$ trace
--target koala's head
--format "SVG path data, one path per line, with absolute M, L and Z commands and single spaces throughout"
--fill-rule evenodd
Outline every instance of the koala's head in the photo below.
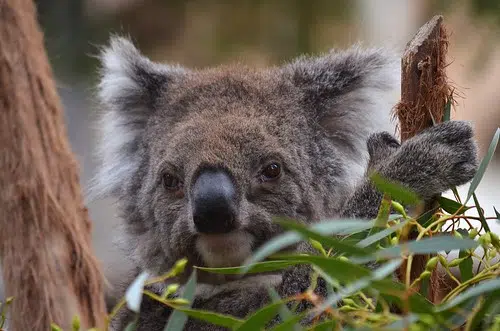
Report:
M 115 196 L 118 200 L 129 237 L 127 242 L 141 266 L 155 272 L 163 272 L 179 258 L 188 257 L 192 264 L 210 266 L 238 266 L 259 246 L 282 230 L 272 220 L 273 216 L 284 216 L 307 222 L 335 216 L 366 167 L 367 155 L 366 139 L 372 132 L 387 128 L 390 107 L 398 88 L 398 63 L 395 57 L 379 49 L 362 49 L 358 47 L 317 57 L 303 57 L 282 66 L 256 70 L 237 65 L 201 70 L 191 70 L 180 67 L 154 63 L 141 55 L 131 42 L 122 38 L 112 38 L 110 46 L 102 51 L 102 76 L 99 86 L 99 97 L 102 104 L 103 115 L 99 126 L 102 134 L 99 151 L 102 162 L 94 190 L 99 194 Z

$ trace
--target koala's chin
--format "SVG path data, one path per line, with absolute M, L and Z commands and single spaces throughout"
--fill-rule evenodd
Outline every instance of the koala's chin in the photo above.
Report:
M 220 234 L 200 234 L 196 240 L 196 248 L 204 263 L 207 267 L 232 267 L 242 265 L 247 258 L 249 258 L 252 253 L 253 239 L 252 235 L 242 230 L 237 230 L 228 233 Z

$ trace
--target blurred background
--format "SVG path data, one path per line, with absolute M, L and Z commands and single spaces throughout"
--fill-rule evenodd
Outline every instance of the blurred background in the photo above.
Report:
M 385 46 L 401 50 L 420 26 L 436 14 L 443 14 L 450 36 L 448 75 L 457 88 L 457 107 L 452 118 L 472 121 L 476 129 L 482 156 L 487 148 L 496 128 L 500 126 L 500 95 L 497 91 L 500 83 L 500 0 L 429 1 L 391 0 L 243 0 L 228 2 L 217 0 L 38 0 L 37 4 L 50 60 L 55 72 L 60 93 L 65 107 L 69 138 L 80 165 L 82 186 L 86 186 L 95 169 L 93 121 L 95 117 L 93 94 L 97 76 L 97 60 L 92 56 L 98 53 L 98 46 L 106 43 L 110 33 L 129 34 L 143 53 L 155 60 L 172 62 L 192 67 L 202 67 L 237 61 L 257 66 L 282 63 L 304 53 L 316 53 L 347 46 L 359 41 L 366 45 Z M 120 252 L 112 243 L 112 238 L 118 230 L 113 201 L 96 201 L 88 205 L 93 222 L 94 246 L 111 284 L 129 267 Z M 500 161 L 500 151 L 477 192 L 487 215 L 493 215 L 493 205 L 500 207 Z M 491 224 L 498 229 L 498 223 Z

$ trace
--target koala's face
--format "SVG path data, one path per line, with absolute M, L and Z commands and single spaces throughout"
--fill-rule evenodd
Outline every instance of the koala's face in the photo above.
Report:
M 387 117 L 390 100 L 383 98 L 383 92 L 391 91 L 397 83 L 397 68 L 390 56 L 377 50 L 363 51 L 356 49 L 315 59 L 301 59 L 291 64 L 259 71 L 236 66 L 198 71 L 156 64 L 141 56 L 129 41 L 115 38 L 103 54 L 103 74 L 100 86 L 100 96 L 104 109 L 101 125 L 103 134 L 100 149 L 103 164 L 97 179 L 97 190 L 118 197 L 129 237 L 128 243 L 141 266 L 155 272 L 163 272 L 179 259 L 187 256 L 191 264 L 216 267 L 241 265 L 257 248 L 282 230 L 273 221 L 273 216 L 287 216 L 307 223 L 336 214 L 366 165 L 366 139 Z

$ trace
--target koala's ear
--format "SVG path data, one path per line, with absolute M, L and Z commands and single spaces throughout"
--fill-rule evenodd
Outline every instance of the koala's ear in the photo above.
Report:
M 100 79 L 98 86 L 98 97 L 100 104 L 101 116 L 98 125 L 99 136 L 98 149 L 98 157 L 102 163 L 90 189 L 90 198 L 116 194 L 122 188 L 124 183 L 138 169 L 140 160 L 137 152 L 149 117 L 154 113 L 158 97 L 168 91 L 169 84 L 186 73 L 183 68 L 154 63 L 142 55 L 128 39 L 120 37 L 112 37 L 109 46 L 103 48 L 99 57 L 101 62 Z
M 295 86 L 299 87 L 302 92 L 302 99 L 306 111 L 313 121 L 321 126 L 332 139 L 337 139 L 343 148 L 362 151 L 366 150 L 366 142 L 370 134 L 376 131 L 390 131 L 395 128 L 390 122 L 390 109 L 398 102 L 400 87 L 400 65 L 399 58 L 388 50 L 378 49 L 363 49 L 358 45 L 349 49 L 337 52 L 333 51 L 321 57 L 303 57 L 284 67 L 285 73 Z

